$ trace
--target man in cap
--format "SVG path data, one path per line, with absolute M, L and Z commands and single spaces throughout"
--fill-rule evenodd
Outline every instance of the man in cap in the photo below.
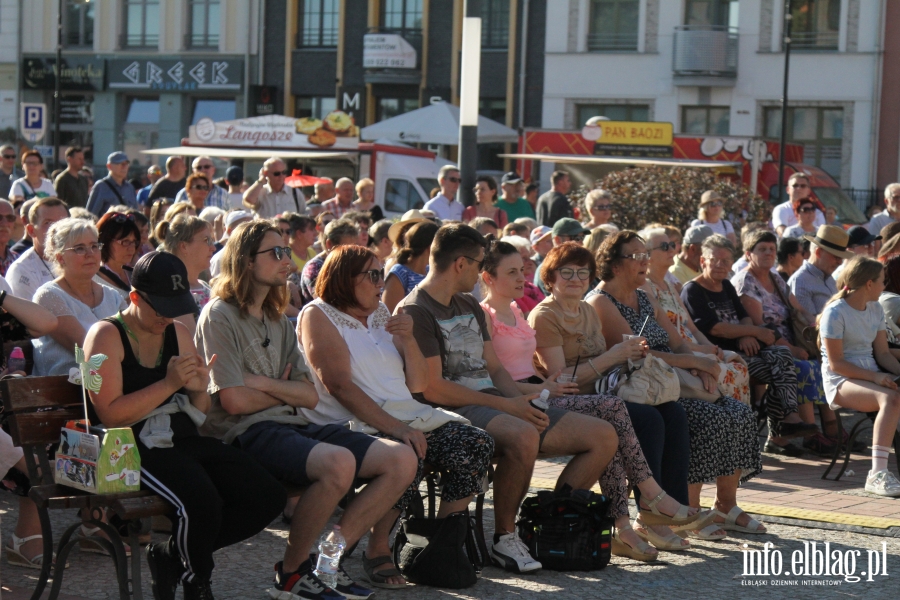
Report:
M 882 235 L 874 235 L 870 233 L 866 226 L 861 226 L 857 225 L 847 230 L 849 241 L 847 249 L 855 255 L 875 258 L 877 256 L 876 247 L 876 242 L 882 240 Z M 832 274 L 833 279 L 837 281 L 842 270 L 846 263 L 842 263 Z
M 540 196 L 537 203 L 537 220 L 540 225 L 551 227 L 560 219 L 564 217 L 574 217 L 573 212 L 567 196 L 571 188 L 571 181 L 567 171 L 555 171 L 551 176 L 552 189 Z
M 501 187 L 502 193 L 496 206 L 507 214 L 507 219 L 510 223 L 521 217 L 535 218 L 535 213 L 533 208 L 527 200 L 518 196 L 518 187 L 522 180 L 520 176 L 514 171 L 503 174 L 501 181 Z
M 539 225 L 532 230 L 529 237 L 529 240 L 535 253 L 532 258 L 536 264 L 536 268 L 539 269 L 540 265 L 549 251 L 553 248 L 552 229 L 543 225 Z
M 108 170 L 108 175 L 95 183 L 88 199 L 87 210 L 99 217 L 106 213 L 110 206 L 117 205 L 125 205 L 138 210 L 135 188 L 126 180 L 130 161 L 124 152 L 117 151 L 109 154 L 106 165 Z
M 900 221 L 900 183 L 892 183 L 887 185 L 884 191 L 884 198 L 885 210 L 878 214 L 873 216 L 866 227 L 870 233 L 876 235 L 880 232 L 882 228 L 896 221 Z
M 246 210 L 238 210 L 227 213 L 225 220 L 225 232 L 222 238 L 219 242 L 224 245 L 234 230 L 241 224 L 249 221 L 253 219 L 253 214 Z M 219 250 L 212 258 L 210 264 L 210 273 L 213 278 L 220 273 L 221 267 L 221 260 L 223 256 L 223 251 Z
M 228 192 L 220 186 L 212 183 L 215 176 L 215 166 L 210 156 L 197 156 L 192 163 L 193 174 L 202 174 L 207 178 L 211 185 L 210 189 L 203 204 L 207 207 L 211 206 L 227 210 L 229 206 Z M 190 202 L 185 187 L 178 191 L 175 197 L 175 202 Z
M 700 225 L 689 228 L 684 235 L 681 252 L 673 258 L 675 263 L 669 270 L 679 281 L 683 285 L 700 275 L 700 259 L 702 252 L 702 243 L 713 234 L 713 230 L 707 225 Z
M 811 257 L 788 279 L 788 285 L 802 307 L 813 316 L 821 314 L 827 301 L 836 293 L 836 285 L 832 275 L 841 264 L 845 258 L 852 258 L 856 255 L 848 250 L 850 237 L 842 228 L 830 225 L 823 225 L 818 228 L 816 235 L 806 235 L 802 238 L 811 242 Z

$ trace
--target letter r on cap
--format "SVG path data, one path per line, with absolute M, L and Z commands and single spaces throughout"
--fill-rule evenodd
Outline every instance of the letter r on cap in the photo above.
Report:
M 182 282 L 182 276 L 174 273 L 171 277 L 173 285 L 173 291 L 182 290 L 186 289 Z

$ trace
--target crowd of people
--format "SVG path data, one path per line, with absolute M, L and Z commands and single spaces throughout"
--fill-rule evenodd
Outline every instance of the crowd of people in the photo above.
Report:
M 91 393 L 90 420 L 108 427 L 132 426 L 140 453 L 142 484 L 176 506 L 170 538 L 147 547 L 154 598 L 173 599 L 180 584 L 186 598 L 212 598 L 213 551 L 253 536 L 279 515 L 291 525 L 284 554 L 276 564 L 272 598 L 368 598 L 372 587 L 399 589 L 408 585 L 391 556 L 391 531 L 416 494 L 427 467 L 441 473 L 439 518 L 463 512 L 492 476 L 495 517 L 489 556 L 499 568 L 529 574 L 543 567 L 516 533 L 516 519 L 538 457 L 569 457 L 555 485 L 587 490 L 599 482 L 615 521 L 612 554 L 642 561 L 656 561 L 660 551 L 685 551 L 694 540 L 719 541 L 733 532 L 762 534 L 766 528 L 739 507 L 739 485 L 762 473 L 762 455 L 831 454 L 840 444 L 835 409 L 877 412 L 866 492 L 900 497 L 900 483 L 886 467 L 900 408 L 900 184 L 886 190 L 886 210 L 865 227 L 841 228 L 810 195 L 809 181 L 800 173 L 789 178 L 789 201 L 774 208 L 772 223 L 749 223 L 739 231 L 726 219 L 723 196 L 708 190 L 700 197 L 698 218 L 685 230 L 650 222 L 639 232 L 615 226 L 615 197 L 600 188 L 587 194 L 582 215 L 572 209 L 569 174 L 553 172 L 552 189 L 540 196 L 515 173 L 477 179 L 473 207 L 459 202 L 460 173 L 452 165 L 441 169 L 438 189 L 429 202 L 391 222 L 375 204 L 373 180 L 320 182 L 311 198 L 286 183 L 287 166 L 276 156 L 266 161 L 256 181 L 247 185 L 240 167 L 230 167 L 219 182 L 211 159 L 170 157 L 152 185 L 136 190 L 126 179 L 129 159 L 119 151 L 108 156 L 109 176 L 92 183 L 82 179 L 83 152 L 69 149 L 68 168 L 52 182 L 40 176 L 40 154 L 23 154 L 24 171 L 0 203 L 0 299 L 4 340 L 33 340 L 35 375 L 66 375 L 75 364 L 74 346 L 105 355 L 100 392 Z M 346 502 L 337 522 L 349 548 L 368 535 L 359 582 L 340 566 L 333 590 L 316 577 L 314 543 L 342 500 L 361 480 L 366 485 Z M 681 380 L 677 400 L 645 404 L 618 397 L 616 375 L 635 369 L 675 369 Z M 43 559 L 36 508 L 23 494 L 14 536 L 4 550 L 11 564 L 39 569 Z M 0 470 L 9 489 L 27 490 L 23 453 L 0 431 Z M 699 507 L 702 485 L 716 485 L 712 511 Z M 768 440 L 760 448 L 757 420 L 768 422 Z M 306 488 L 300 497 L 287 500 L 284 485 Z M 627 503 L 633 490 L 638 516 L 633 521 Z M 3 163 L 16 156 L 4 146 Z

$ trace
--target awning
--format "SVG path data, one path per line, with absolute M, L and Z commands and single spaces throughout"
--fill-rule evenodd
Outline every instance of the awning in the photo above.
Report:
M 367 140 L 382 138 L 410 143 L 458 145 L 460 125 L 459 107 L 445 102 L 436 103 L 376 123 L 361 129 L 360 138 Z M 517 131 L 483 116 L 479 116 L 477 130 L 477 143 L 514 143 L 518 141 Z
M 624 164 L 640 166 L 661 166 L 703 168 L 742 168 L 743 163 L 738 161 L 723 161 L 665 158 L 649 158 L 579 155 L 549 154 L 499 154 L 499 158 L 508 158 L 516 160 L 537 160 L 543 162 L 578 164 Z
M 173 156 L 207 156 L 223 158 L 246 158 L 267 159 L 274 156 L 285 159 L 344 159 L 355 158 L 356 153 L 274 149 L 260 150 L 237 148 L 191 146 L 176 146 L 178 147 L 160 148 L 140 151 L 143 154 Z

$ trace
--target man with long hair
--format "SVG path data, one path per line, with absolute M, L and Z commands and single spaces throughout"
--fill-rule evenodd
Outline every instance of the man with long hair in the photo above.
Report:
M 253 221 L 237 227 L 226 244 L 212 300 L 201 312 L 196 333 L 197 350 L 209 359 L 214 354 L 219 357 L 210 374 L 211 408 L 202 432 L 249 451 L 271 474 L 284 482 L 307 487 L 295 510 L 284 558 L 275 567 L 275 590 L 302 598 L 336 600 L 343 597 L 367 598 L 372 592 L 356 584 L 340 566 L 335 591 L 327 587 L 314 575 L 315 557 L 308 553 L 338 504 L 358 477 L 369 481 L 363 491 L 348 504 L 338 524 L 349 548 L 371 527 L 391 528 L 380 522 L 415 478 L 418 458 L 412 449 L 400 443 L 376 438 L 335 425 L 313 426 L 296 409 L 315 407 L 319 400 L 290 321 L 283 313 L 288 301 L 287 280 L 291 264 L 291 250 L 284 243 L 280 230 L 268 221 Z M 402 578 L 389 578 L 388 585 L 404 584 Z

